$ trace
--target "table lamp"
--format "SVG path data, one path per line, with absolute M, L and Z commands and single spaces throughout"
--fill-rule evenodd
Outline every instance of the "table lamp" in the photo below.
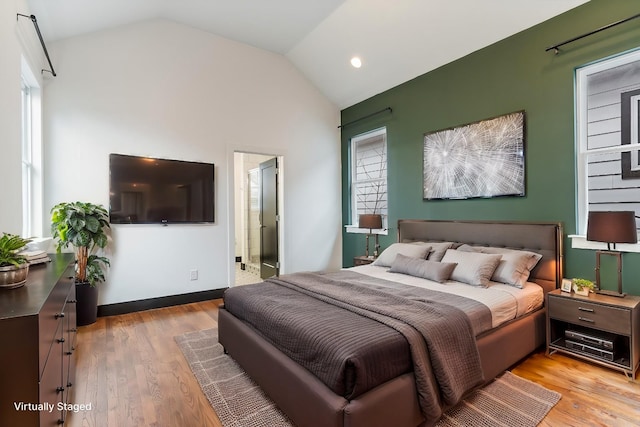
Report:
M 604 294 L 612 296 L 623 297 L 627 294 L 622 293 L 622 253 L 616 250 L 615 243 L 637 243 L 637 233 L 635 219 L 635 212 L 631 211 L 590 211 L 588 215 L 587 233 L 586 240 L 591 241 L 602 242 L 607 243 L 607 250 L 600 250 L 596 251 L 596 293 Z M 609 255 L 617 258 L 618 281 L 618 292 L 601 290 L 600 271 L 600 259 L 601 255 Z
M 373 229 L 382 229 L 382 216 L 378 214 L 360 214 L 359 217 L 359 228 L 368 228 L 369 232 L 366 236 L 366 245 L 365 256 L 369 258 L 369 238 Z M 379 245 L 378 244 L 378 236 L 376 233 L 375 238 L 374 258 L 379 254 L 377 253 Z

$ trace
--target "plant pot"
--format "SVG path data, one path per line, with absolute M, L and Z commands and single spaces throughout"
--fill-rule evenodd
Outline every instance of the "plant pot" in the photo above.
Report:
M 97 319 L 98 288 L 90 286 L 88 282 L 76 282 L 76 318 L 77 326 L 83 326 L 95 323 Z
M 576 295 L 588 296 L 590 291 L 588 288 L 584 288 L 584 287 L 580 290 L 579 291 L 576 285 L 575 286 L 574 284 L 573 289 Z
M 0 267 L 0 289 L 14 289 L 23 286 L 26 282 L 29 269 L 29 263 L 24 263 L 17 267 L 12 265 L 8 266 Z

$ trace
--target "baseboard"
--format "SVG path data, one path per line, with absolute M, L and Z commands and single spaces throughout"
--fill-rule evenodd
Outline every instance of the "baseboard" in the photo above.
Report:
M 112 304 L 102 305 L 98 306 L 98 317 L 124 314 L 152 309 L 172 306 L 221 298 L 226 288 L 207 291 L 203 291 L 184 294 L 161 297 Z

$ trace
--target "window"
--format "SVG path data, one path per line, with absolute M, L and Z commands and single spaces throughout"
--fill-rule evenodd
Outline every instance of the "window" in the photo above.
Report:
M 351 220 L 354 225 L 358 223 L 358 216 L 362 214 L 381 214 L 383 219 L 383 228 L 387 229 L 387 158 L 386 127 L 377 130 L 356 136 L 351 139 Z
M 32 221 L 31 221 L 33 209 L 33 193 L 32 189 L 33 163 L 31 136 L 31 92 L 30 87 L 23 82 L 22 85 L 22 201 L 23 223 L 22 236 L 32 236 Z
M 40 88 L 36 79 L 23 57 L 22 67 L 22 149 L 22 235 L 26 237 L 42 236 L 43 219 L 42 208 L 42 162 L 41 131 L 41 106 Z
M 586 232 L 587 218 L 588 211 L 612 211 L 631 210 L 640 215 L 640 164 L 638 156 L 640 149 L 639 141 L 640 93 L 640 51 L 635 51 L 577 69 L 576 83 L 577 135 L 578 207 L 578 233 L 584 236 Z M 588 247 L 579 245 L 574 241 L 574 247 Z M 638 250 L 630 247 L 621 250 Z

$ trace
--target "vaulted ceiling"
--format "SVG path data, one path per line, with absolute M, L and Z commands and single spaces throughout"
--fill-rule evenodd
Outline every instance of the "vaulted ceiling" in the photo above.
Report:
M 27 0 L 32 13 L 36 16 L 46 43 L 149 19 L 164 18 L 260 48 L 284 55 L 338 107 L 345 108 L 395 86 L 582 4 L 589 0 L 243 0 Z M 356 69 L 349 63 L 353 56 L 361 57 L 362 66 Z

